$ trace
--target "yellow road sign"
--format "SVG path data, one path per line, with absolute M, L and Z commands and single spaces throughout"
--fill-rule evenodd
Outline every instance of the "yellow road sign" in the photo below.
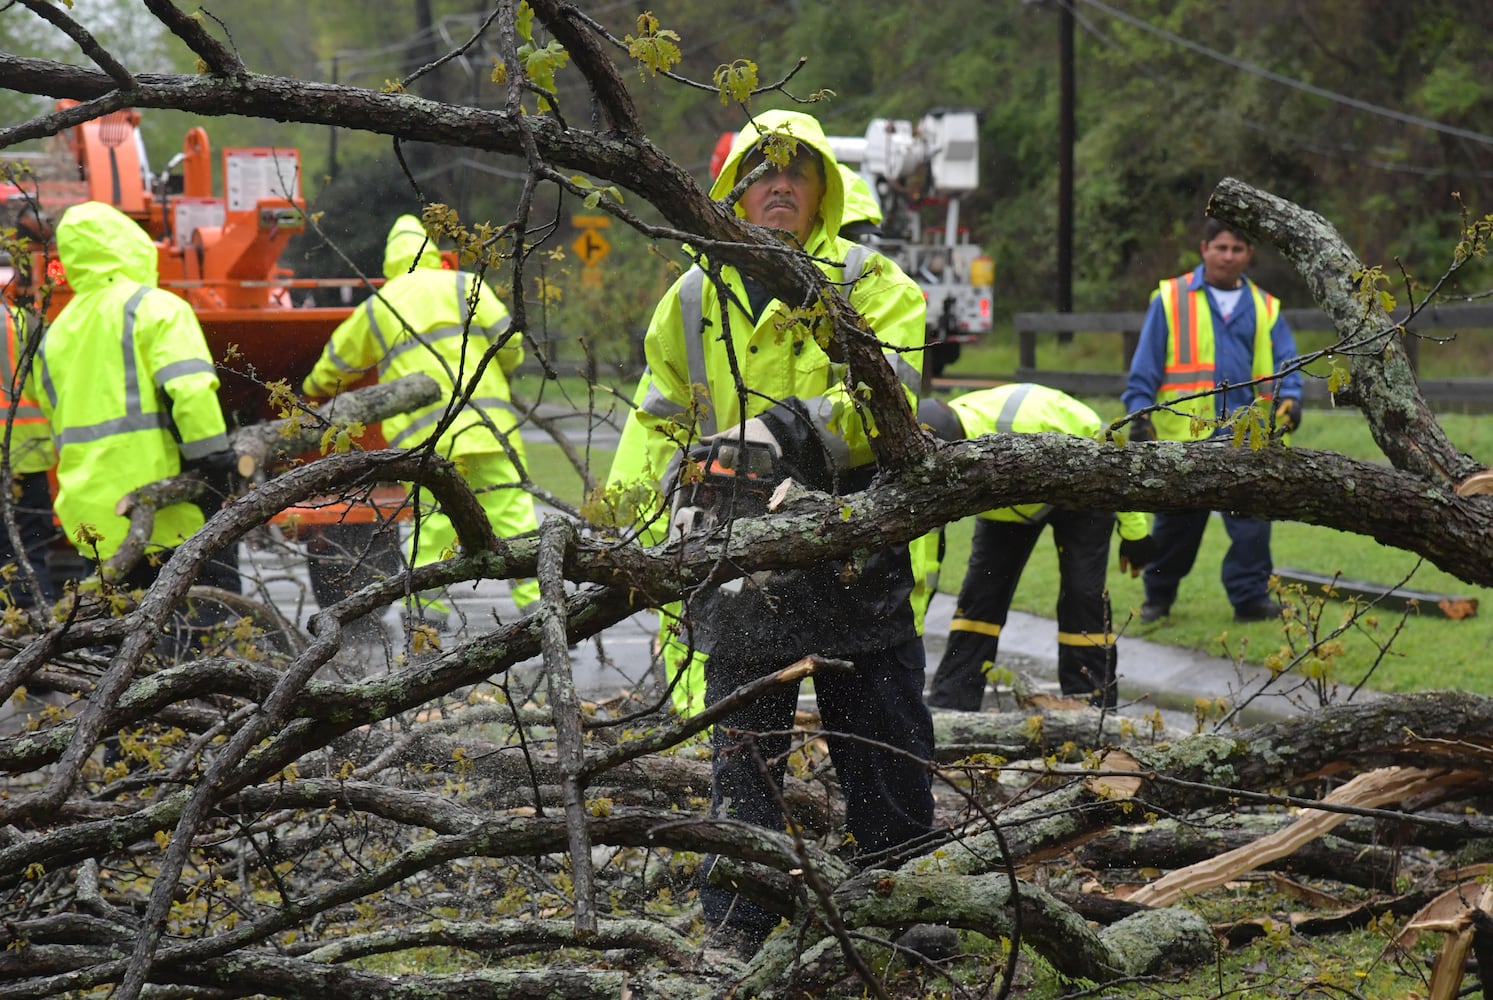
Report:
M 609 243 L 600 233 L 588 227 L 571 245 L 576 254 L 587 267 L 595 266 L 606 256 L 610 249 Z

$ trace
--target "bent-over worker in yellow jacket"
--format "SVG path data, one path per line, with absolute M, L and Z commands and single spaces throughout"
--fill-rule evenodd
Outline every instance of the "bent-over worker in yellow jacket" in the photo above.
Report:
M 481 503 L 497 536 L 507 537 L 538 529 L 532 497 L 519 486 L 522 477 L 508 453 L 526 461 L 507 379 L 524 357 L 520 339 L 509 333 L 509 312 L 489 285 L 471 273 L 443 269 L 436 246 L 417 218 L 407 214 L 395 220 L 387 239 L 383 270 L 388 282 L 339 325 L 302 387 L 307 396 L 324 397 L 348 387 L 375 367 L 381 383 L 415 373 L 427 374 L 444 389 L 439 402 L 383 420 L 382 429 L 390 447 L 416 448 L 425 444 L 454 401 L 461 401 L 461 411 L 434 443 L 436 453 L 457 463 Z M 423 510 L 410 541 L 412 565 L 426 565 L 447 557 L 457 544 L 455 528 L 439 508 Z M 537 582 L 528 579 L 511 581 L 512 598 L 521 612 L 540 598 Z M 450 612 L 435 595 L 428 595 L 423 616 L 440 620 Z M 494 346 L 498 351 L 473 387 L 469 384 L 482 356 Z

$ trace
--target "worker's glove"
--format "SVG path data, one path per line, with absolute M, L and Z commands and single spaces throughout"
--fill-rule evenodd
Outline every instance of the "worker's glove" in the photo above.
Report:
M 694 505 L 698 475 L 698 465 L 694 457 L 681 449 L 670 461 L 660 482 L 661 495 L 668 506 L 669 520 L 669 539 L 677 539 L 709 529 L 707 513 L 703 508 Z M 689 451 L 698 449 L 698 445 Z
M 1279 437 L 1297 430 L 1300 426 L 1302 410 L 1300 405 L 1295 399 L 1283 399 L 1276 408 L 1274 436 Z
M 183 464 L 182 474 L 202 482 L 207 488 L 207 494 L 196 503 L 207 517 L 225 502 L 239 489 L 241 482 L 238 472 L 238 454 L 231 449 L 224 449 Z
M 916 415 L 919 425 L 927 428 L 940 441 L 956 441 L 965 439 L 966 435 L 962 422 L 954 409 L 945 402 L 934 398 L 925 398 L 918 402 Z
M 1150 416 L 1146 414 L 1136 416 L 1132 421 L 1129 438 L 1133 442 L 1152 442 L 1157 440 L 1157 434 Z
M 1150 534 L 1139 539 L 1129 540 L 1122 538 L 1119 547 L 1119 566 L 1122 573 L 1127 572 L 1133 577 L 1138 577 L 1146 567 L 1157 559 L 1160 553 L 1159 547 Z

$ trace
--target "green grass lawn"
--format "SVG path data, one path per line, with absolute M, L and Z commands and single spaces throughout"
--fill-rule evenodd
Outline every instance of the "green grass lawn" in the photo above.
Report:
M 1432 613 L 1385 611 L 1365 614 L 1341 639 L 1341 656 L 1327 659 L 1332 677 L 1349 685 L 1365 679 L 1368 687 L 1384 690 L 1464 689 L 1493 695 L 1493 672 L 1485 668 L 1493 645 L 1493 590 L 1470 586 L 1409 553 L 1354 534 L 1291 522 L 1276 523 L 1271 546 L 1276 565 L 1370 582 L 1478 599 L 1481 610 L 1477 616 L 1452 621 Z M 1236 624 L 1218 576 L 1228 539 L 1222 523 L 1215 519 L 1207 529 L 1195 569 L 1184 581 L 1170 617 L 1152 626 L 1139 626 L 1138 613 L 1144 595 L 1140 581 L 1112 570 L 1109 581 L 1116 625 L 1124 634 L 1219 655 L 1239 656 L 1258 665 L 1292 642 L 1298 651 L 1309 645 L 1300 627 L 1284 629 L 1277 623 Z M 1334 451 L 1366 460 L 1382 459 L 1357 411 L 1308 411 L 1293 446 Z M 1059 590 L 1056 557 L 1048 535 L 1040 542 L 1022 578 L 1012 607 L 1051 617 Z M 1442 416 L 1443 427 L 1461 449 L 1485 462 L 1493 462 L 1493 418 L 1451 414 Z M 957 593 L 973 529 L 971 519 L 950 526 L 942 586 Z M 1317 602 L 1321 592 L 1288 595 L 1300 608 L 1319 603 L 1318 635 L 1324 637 L 1350 614 L 1350 605 L 1336 600 Z M 1106 419 L 1121 415 L 1117 400 L 1089 399 Z

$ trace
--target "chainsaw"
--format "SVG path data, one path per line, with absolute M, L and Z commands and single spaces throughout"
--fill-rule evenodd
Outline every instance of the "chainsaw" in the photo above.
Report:
M 686 461 L 696 471 L 680 476 L 679 496 L 670 522 L 676 534 L 685 536 L 708 532 L 736 518 L 761 515 L 767 512 L 769 499 L 782 476 L 777 456 L 769 445 L 760 442 L 719 439 L 694 445 L 687 454 Z
M 693 638 L 702 652 L 726 669 L 754 674 L 759 669 L 771 669 L 825 648 L 827 641 L 839 642 L 867 631 L 863 600 L 846 600 L 847 584 L 842 578 L 843 560 L 835 559 L 796 569 L 762 570 L 721 583 L 709 583 L 688 599 L 688 612 L 694 622 Z M 685 455 L 688 472 L 680 477 L 672 522 L 675 533 L 686 536 L 709 532 L 737 518 L 766 515 L 773 492 L 784 479 L 797 477 L 794 467 L 765 443 L 725 439 L 699 443 Z

